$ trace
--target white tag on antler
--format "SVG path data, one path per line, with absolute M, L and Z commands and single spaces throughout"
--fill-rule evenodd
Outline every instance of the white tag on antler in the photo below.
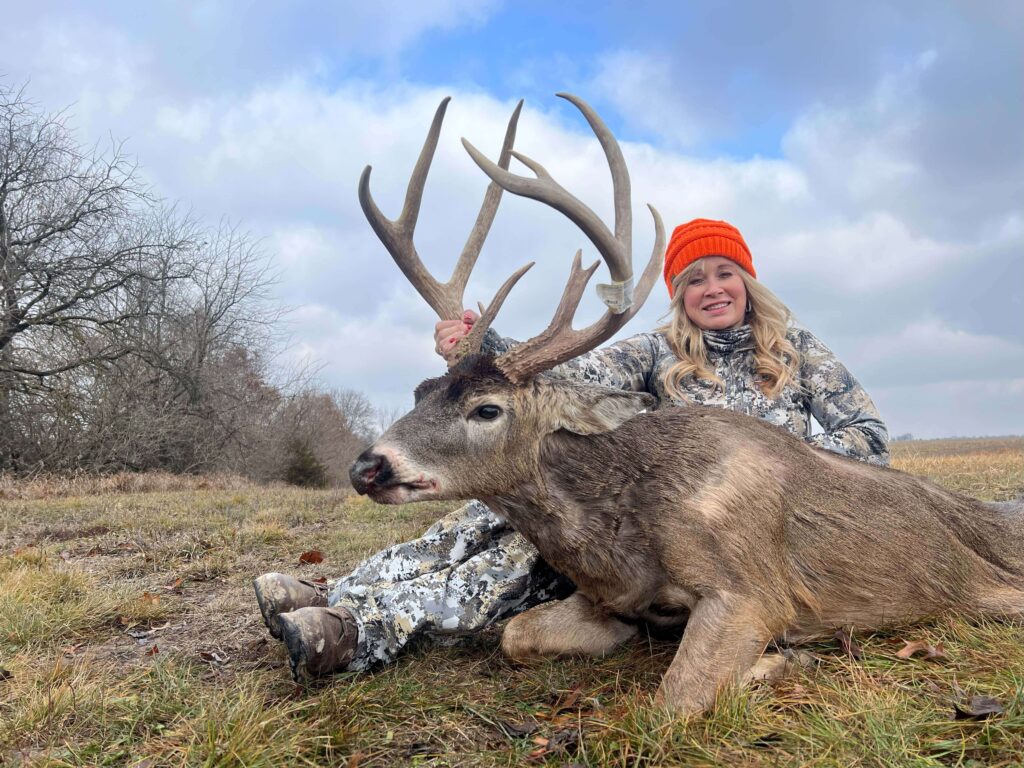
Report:
M 599 297 L 606 306 L 615 314 L 621 314 L 629 309 L 633 303 L 633 278 L 631 277 L 624 281 L 618 281 L 608 284 L 597 284 L 596 289 Z

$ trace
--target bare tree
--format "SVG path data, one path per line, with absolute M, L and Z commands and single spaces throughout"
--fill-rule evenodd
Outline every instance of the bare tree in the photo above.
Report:
M 0 85 L 0 423 L 0 467 L 17 463 L 17 447 L 11 443 L 14 400 L 47 387 L 48 379 L 88 366 L 119 360 L 132 351 L 122 331 L 137 317 L 137 307 L 128 297 L 139 285 L 150 280 L 153 259 L 180 251 L 192 242 L 192 226 L 162 208 L 136 177 L 136 168 L 116 142 L 106 152 L 81 150 L 67 126 L 64 113 L 45 114 L 20 91 Z
M 392 406 L 390 407 L 378 407 L 377 412 L 376 425 L 378 432 L 377 436 L 384 433 L 389 427 L 406 413 L 408 409 L 398 406 Z
M 0 470 L 59 469 L 163 469 L 182 472 L 226 469 L 265 479 L 283 477 L 285 464 L 299 452 L 323 464 L 323 478 L 332 483 L 345 481 L 344 466 L 376 435 L 374 409 L 362 394 L 349 390 L 327 391 L 311 386 L 305 371 L 287 373 L 271 364 L 280 345 L 284 311 L 271 297 L 274 278 L 268 257 L 250 235 L 226 222 L 208 230 L 164 207 L 139 181 L 136 168 L 116 142 L 105 151 L 81 149 L 61 113 L 45 114 L 22 91 L 0 86 Z

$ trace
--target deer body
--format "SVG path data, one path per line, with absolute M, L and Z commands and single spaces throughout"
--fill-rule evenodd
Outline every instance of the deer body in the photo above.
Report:
M 778 428 L 732 412 L 697 407 L 668 409 L 638 415 L 610 433 L 583 436 L 561 431 L 543 437 L 535 477 L 513 494 L 482 499 L 536 545 L 542 556 L 575 582 L 580 592 L 611 615 L 663 623 L 674 614 L 681 621 L 697 601 L 718 591 L 747 595 L 762 605 L 761 617 L 775 640 L 803 638 L 851 625 L 863 630 L 916 621 L 951 610 L 973 613 L 999 613 L 1000 595 L 1017 597 L 1016 610 L 1024 610 L 1024 518 L 1012 516 L 918 478 L 838 457 L 811 447 Z
M 540 376 L 522 385 L 509 382 L 486 356 L 462 361 L 449 375 L 421 384 L 415 409 L 396 423 L 352 468 L 355 487 L 382 502 L 475 497 L 506 518 L 537 547 L 544 560 L 577 584 L 577 593 L 564 602 L 541 605 L 509 621 L 502 647 L 511 656 L 574 653 L 605 654 L 634 633 L 637 619 L 662 626 L 687 624 L 679 655 L 666 674 L 660 695 L 677 712 L 695 712 L 710 706 L 719 688 L 728 681 L 779 671 L 763 650 L 773 641 L 797 642 L 851 625 L 861 632 L 920 620 L 948 612 L 1007 617 L 1024 616 L 1024 515 L 1011 515 L 917 477 L 847 459 L 810 446 L 783 429 L 740 413 L 698 406 L 642 412 L 654 400 L 647 394 L 604 389 Z M 487 407 L 501 410 L 492 420 L 476 416 Z

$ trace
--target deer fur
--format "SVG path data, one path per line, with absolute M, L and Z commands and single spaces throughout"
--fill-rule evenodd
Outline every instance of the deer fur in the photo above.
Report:
M 543 604 L 509 621 L 501 645 L 512 658 L 571 653 L 604 655 L 635 634 L 636 621 L 686 626 L 679 649 L 661 684 L 657 699 L 680 715 L 710 708 L 721 686 L 773 674 L 788 665 L 781 657 L 761 656 L 769 644 L 829 635 L 843 625 L 867 631 L 953 612 L 975 616 L 1024 617 L 1024 514 L 1012 514 L 898 471 L 868 465 L 814 448 L 781 428 L 736 412 L 696 406 L 654 409 L 651 395 L 607 389 L 543 376 L 513 384 L 487 355 L 470 355 L 444 376 L 419 385 L 416 405 L 357 460 L 350 473 L 356 489 L 385 504 L 432 499 L 479 498 L 529 539 L 551 566 L 574 581 L 578 591 L 567 600 Z M 502 409 L 495 419 L 480 418 L 482 404 Z

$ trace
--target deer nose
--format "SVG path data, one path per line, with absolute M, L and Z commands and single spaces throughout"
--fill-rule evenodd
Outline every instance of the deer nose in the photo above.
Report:
M 385 484 L 392 476 L 393 472 L 389 460 L 384 456 L 374 452 L 371 447 L 365 451 L 355 460 L 350 469 L 350 480 L 355 490 L 361 495 L 365 494 L 375 485 Z

